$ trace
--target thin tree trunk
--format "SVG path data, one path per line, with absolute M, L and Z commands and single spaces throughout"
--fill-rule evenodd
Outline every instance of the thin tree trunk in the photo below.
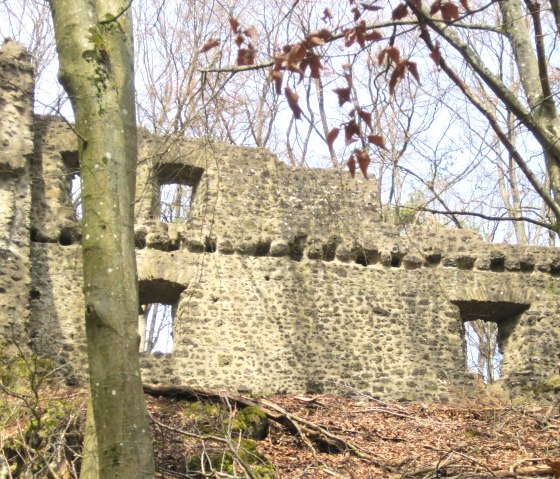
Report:
M 138 340 L 138 295 L 133 230 L 133 205 L 137 157 L 132 36 L 129 0 L 51 0 L 60 68 L 59 77 L 71 100 L 75 116 L 75 127 L 79 137 L 79 150 L 83 200 L 82 248 L 91 407 L 97 442 L 98 477 L 111 479 L 122 478 L 154 478 L 153 451 L 146 413 L 139 369 Z M 88 470 L 82 470 L 82 477 L 92 477 Z M 93 463 L 91 457 L 84 460 L 85 465 Z

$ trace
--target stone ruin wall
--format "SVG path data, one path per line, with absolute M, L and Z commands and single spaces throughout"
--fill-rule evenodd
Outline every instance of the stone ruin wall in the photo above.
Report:
M 136 236 L 141 302 L 174 304 L 174 352 L 169 355 L 144 355 L 141 360 L 146 382 L 191 384 L 262 393 L 291 392 L 345 392 L 351 389 L 393 399 L 443 399 L 472 387 L 475 378 L 467 372 L 462 321 L 483 317 L 498 322 L 503 359 L 501 383 L 514 394 L 536 386 L 557 371 L 560 348 L 559 310 L 560 250 L 550 248 L 487 244 L 473 231 L 413 228 L 404 231 L 379 222 L 376 183 L 350 178 L 345 171 L 291 169 L 263 149 L 234 147 L 218 143 L 154 137 L 145 134 L 140 137 L 136 214 Z M 32 72 L 27 55 L 10 41 L 0 53 L 0 258 L 0 332 L 5 340 L 29 344 L 64 365 L 69 378 L 85 375 L 80 238 L 80 225 L 70 201 L 70 179 L 77 170 L 76 141 L 69 127 L 59 119 L 32 117 Z M 171 224 L 159 221 L 159 185 L 171 182 L 191 184 L 195 192 L 187 222 Z

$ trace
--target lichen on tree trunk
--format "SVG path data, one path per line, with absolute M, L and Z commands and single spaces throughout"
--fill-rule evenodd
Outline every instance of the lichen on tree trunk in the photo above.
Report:
M 97 462 L 87 458 L 85 464 L 97 464 L 100 478 L 150 478 L 154 475 L 152 446 L 146 413 L 139 370 L 137 320 L 138 316 L 138 298 L 133 231 L 133 204 L 137 155 L 134 91 L 132 31 L 129 0 L 51 0 L 60 68 L 59 77 L 71 100 L 74 111 L 79 146 L 83 204 L 82 243 L 91 407 L 95 425 Z M 85 469 L 81 476 L 92 477 Z

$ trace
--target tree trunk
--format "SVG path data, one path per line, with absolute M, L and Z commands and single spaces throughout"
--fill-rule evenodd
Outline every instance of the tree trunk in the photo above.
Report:
M 78 134 L 83 203 L 82 245 L 91 403 L 97 441 L 97 460 L 100 478 L 150 478 L 154 477 L 153 454 L 139 370 L 137 321 L 138 317 L 138 296 L 133 233 L 133 204 L 137 156 L 130 2 L 122 0 L 51 0 L 60 68 L 59 77 L 71 100 Z M 82 477 L 88 477 L 88 471 L 82 471 Z M 92 463 L 89 457 L 84 463 Z

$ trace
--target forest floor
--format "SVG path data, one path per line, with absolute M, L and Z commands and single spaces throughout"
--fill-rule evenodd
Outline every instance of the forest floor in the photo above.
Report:
M 209 402 L 194 403 L 180 395 L 150 393 L 145 395 L 153 429 L 157 478 L 169 478 L 332 479 L 480 478 L 517 477 L 560 478 L 560 415 L 558 410 L 530 403 L 518 404 L 493 398 L 481 390 L 477 396 L 446 403 L 412 402 L 408 403 L 383 401 L 369 397 L 317 396 L 275 396 L 264 399 L 245 398 L 271 415 L 267 430 L 254 443 L 258 460 L 274 468 L 254 468 L 241 452 L 239 434 L 235 434 L 235 415 L 246 406 L 238 396 L 221 395 L 218 410 Z M 67 479 L 75 477 L 79 468 L 81 435 L 85 414 L 85 390 L 59 386 L 43 389 L 39 402 L 32 404 L 0 392 L 0 477 L 50 477 Z M 30 421 L 37 410 L 44 415 L 43 425 L 50 430 L 39 431 L 41 449 L 30 444 Z M 12 475 L 2 475 L 3 463 L 12 466 Z M 203 475 L 193 472 L 193 464 L 203 465 Z M 234 458 L 229 465 L 225 459 L 231 450 Z M 223 462 L 215 462 L 216 454 L 221 455 Z

